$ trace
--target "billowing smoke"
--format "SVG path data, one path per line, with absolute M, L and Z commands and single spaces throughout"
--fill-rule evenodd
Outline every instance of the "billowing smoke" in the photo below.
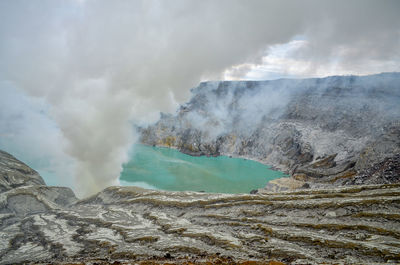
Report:
M 122 163 L 127 160 L 127 153 L 134 140 L 133 124 L 140 124 L 156 120 L 159 111 L 172 111 L 189 96 L 189 88 L 206 79 L 219 79 L 224 71 L 232 66 L 245 63 L 260 63 L 261 56 L 270 45 L 286 43 L 298 36 L 306 37 L 310 44 L 307 49 L 296 55 L 322 64 L 331 62 L 340 51 L 340 63 L 347 65 L 353 62 L 372 61 L 377 62 L 392 60 L 397 68 L 400 54 L 400 21 L 398 17 L 400 6 L 398 1 L 311 1 L 237 1 L 233 0 L 215 1 L 154 1 L 150 0 L 136 1 L 54 1 L 50 0 L 32 1 L 5 0 L 0 2 L 0 81 L 9 83 L 33 97 L 43 98 L 50 106 L 49 115 L 55 121 L 68 145 L 63 150 L 76 161 L 75 186 L 79 194 L 84 195 L 92 193 L 117 182 Z

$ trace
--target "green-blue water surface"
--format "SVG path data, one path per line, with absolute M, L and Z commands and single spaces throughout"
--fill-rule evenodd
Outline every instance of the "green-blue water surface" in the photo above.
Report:
M 155 147 L 138 144 L 134 146 L 130 161 L 123 166 L 123 170 L 120 176 L 121 185 L 126 185 L 139 186 L 145 188 L 178 191 L 199 191 L 225 193 L 248 193 L 253 189 L 264 187 L 268 181 L 276 178 L 283 177 L 284 173 L 272 170 L 267 166 L 255 161 L 238 158 L 231 158 L 226 156 L 210 157 L 203 156 L 199 157 L 190 156 L 182 153 L 174 149 L 159 147 Z

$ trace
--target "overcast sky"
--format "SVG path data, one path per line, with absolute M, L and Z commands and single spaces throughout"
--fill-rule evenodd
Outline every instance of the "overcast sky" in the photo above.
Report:
M 335 0 L 271 1 L 235 0 L 107 1 L 1 0 L 0 5 L 0 148 L 12 153 L 40 171 L 48 183 L 71 186 L 81 195 L 92 193 L 112 184 L 118 184 L 119 172 L 135 139 L 132 124 L 145 124 L 157 120 L 159 111 L 172 112 L 189 97 L 189 89 L 204 80 L 235 79 L 274 79 L 282 77 L 302 77 L 375 73 L 400 70 L 400 0 Z

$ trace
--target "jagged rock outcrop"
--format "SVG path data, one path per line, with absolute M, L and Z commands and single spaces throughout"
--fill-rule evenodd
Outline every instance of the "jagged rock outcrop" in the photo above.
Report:
M 34 261 L 42 258 L 47 257 L 44 252 L 39 254 L 30 250 L 35 249 L 39 251 L 43 246 L 52 247 L 52 245 L 46 245 L 45 241 L 40 241 L 43 236 L 42 232 L 35 230 L 24 230 L 27 224 L 31 224 L 29 220 L 34 216 L 42 214 L 47 214 L 51 212 L 61 211 L 70 205 L 77 201 L 77 199 L 71 189 L 62 187 L 48 187 L 38 173 L 11 155 L 5 152 L 0 150 L 0 238 L 0 264 L 12 264 L 19 263 L 23 260 L 28 261 Z M 24 244 L 24 248 L 15 252 L 15 258 L 7 255 L 18 249 L 14 247 L 19 243 Z M 62 232 L 59 236 L 61 241 L 63 236 Z M 47 229 L 56 229 L 50 227 Z
M 0 264 L 21 264 L 26 262 L 44 264 L 95 264 L 166 264 L 187 262 L 209 264 L 210 260 L 215 263 L 244 264 L 349 264 L 354 263 L 363 264 L 396 263 L 400 261 L 400 184 L 366 185 L 328 189 L 306 189 L 289 192 L 273 193 L 260 191 L 256 194 L 211 194 L 195 192 L 177 192 L 155 191 L 132 187 L 110 187 L 91 197 L 78 201 L 70 189 L 44 186 L 37 174 L 22 163 L 5 153 L 1 153 L 0 165 L 14 165 L 0 168 L 2 182 L 20 172 L 21 166 L 26 171 L 25 182 L 33 185 L 18 186 L 0 193 Z M 385 163 L 395 163 L 391 157 Z
M 35 171 L 11 155 L 5 152 L 0 150 L 0 193 L 17 187 L 29 185 L 45 185 L 45 183 L 39 174 Z
M 189 102 L 181 106 L 176 115 L 163 114 L 158 122 L 154 125 L 141 129 L 141 141 L 146 144 L 172 147 L 192 155 L 226 155 L 244 157 L 257 160 L 289 173 L 295 180 L 317 184 L 351 184 L 356 177 L 359 181 L 367 178 L 357 178 L 372 166 L 400 153 L 400 73 L 386 73 L 372 76 L 338 76 L 298 80 L 283 79 L 272 81 L 236 81 L 204 82 L 192 90 L 193 95 Z M 387 183 L 381 178 L 376 178 L 375 183 Z M 399 179 L 392 175 L 393 180 Z

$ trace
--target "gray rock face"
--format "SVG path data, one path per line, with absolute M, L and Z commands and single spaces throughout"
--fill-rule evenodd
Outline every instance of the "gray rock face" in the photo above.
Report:
M 154 125 L 141 130 L 141 141 L 146 144 L 173 147 L 192 155 L 229 155 L 255 159 L 287 172 L 296 179 L 316 183 L 350 184 L 342 179 L 350 179 L 377 163 L 400 152 L 400 73 L 387 73 L 362 77 L 352 76 L 297 80 L 204 82 L 192 90 L 193 95 L 190 101 L 182 106 L 176 115 L 162 115 L 160 120 Z
M 70 189 L 37 185 L 20 186 L 0 193 L 0 264 L 37 263 L 41 264 L 95 263 L 129 264 L 149 260 L 161 263 L 190 260 L 194 261 L 212 257 L 229 261 L 257 261 L 280 260 L 288 264 L 347 263 L 371 264 L 400 261 L 400 228 L 399 224 L 400 208 L 400 184 L 366 185 L 332 189 L 311 189 L 273 193 L 261 190 L 256 194 L 211 194 L 196 192 L 178 192 L 154 191 L 133 187 L 110 187 L 91 197 L 78 201 Z M 32 181 L 36 180 L 38 175 L 32 174 Z M 15 164 L 22 163 L 14 160 Z
M 17 187 L 29 185 L 45 185 L 45 183 L 39 174 L 35 171 L 11 155 L 5 152 L 0 150 L 0 193 Z
M 283 192 L 279 194 L 233 195 L 208 194 L 191 192 L 171 192 L 149 191 L 136 188 L 122 187 L 109 188 L 93 197 L 76 203 L 66 208 L 49 208 L 45 211 L 40 207 L 36 207 L 28 214 L 12 222 L 8 221 L 9 216 L 1 215 L 2 224 L 1 235 L 3 244 L 0 251 L 1 264 L 35 261 L 58 263 L 59 262 L 100 260 L 125 262 L 135 260 L 144 260 L 169 255 L 174 258 L 211 256 L 218 254 L 238 260 L 264 260 L 272 259 L 298 263 L 337 262 L 373 264 L 390 260 L 398 260 L 400 253 L 398 243 L 400 232 L 397 219 L 399 203 L 400 186 L 364 186 L 355 189 L 319 190 L 308 193 L 300 192 Z
M 31 224 L 29 220 L 33 216 L 62 210 L 77 201 L 77 199 L 71 189 L 62 187 L 47 187 L 39 174 L 29 167 L 9 154 L 0 150 L 0 238 L 0 264 L 14 264 L 23 261 L 33 261 L 48 258 L 44 247 L 39 242 L 40 238 L 36 238 L 42 233 L 40 231 L 30 230 L 25 231 L 24 229 Z M 8 253 L 13 250 L 20 240 L 24 240 L 24 247 L 17 252 L 16 257 L 8 257 Z

